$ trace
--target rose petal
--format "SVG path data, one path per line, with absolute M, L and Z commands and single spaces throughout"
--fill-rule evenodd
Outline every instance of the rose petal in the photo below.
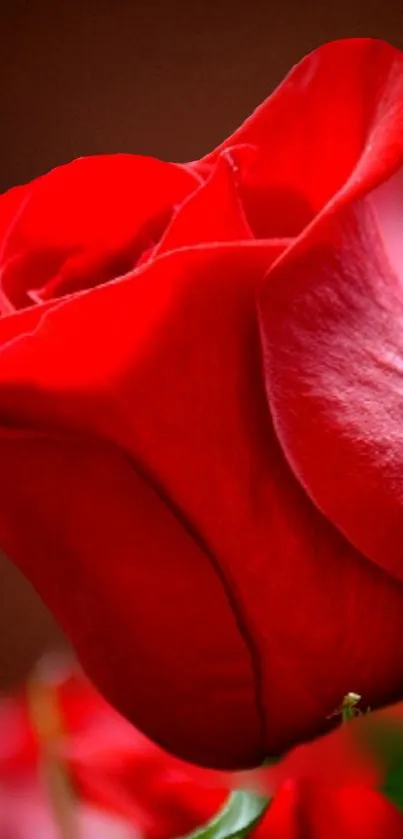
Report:
M 368 189 L 368 179 L 378 177 L 378 182 L 392 173 L 398 164 L 396 158 L 402 145 L 403 127 L 403 57 L 401 52 L 383 41 L 371 39 L 345 39 L 326 44 L 310 54 L 296 66 L 268 99 L 228 138 L 216 150 L 193 164 L 193 169 L 206 176 L 222 150 L 240 144 L 249 144 L 255 148 L 255 155 L 241 173 L 241 192 L 248 219 L 256 236 L 296 235 L 330 199 L 347 188 L 358 193 Z
M 154 252 L 153 257 L 164 252 L 189 245 L 213 241 L 220 242 L 252 239 L 253 237 L 245 217 L 237 186 L 239 166 L 239 149 L 236 162 L 233 160 L 229 151 L 220 156 L 208 180 L 199 187 L 179 208 Z
M 13 435 L 1 438 L 1 460 L 9 477 L 1 492 L 1 520 L 2 546 L 16 562 L 21 564 L 72 639 L 88 671 L 105 694 L 156 740 L 187 757 L 189 750 L 205 763 L 260 761 L 259 728 L 254 705 L 253 678 L 248 652 L 238 628 L 219 577 L 205 552 L 172 515 L 169 506 L 118 450 L 89 442 Z M 122 679 L 117 686 L 111 661 L 115 662 Z
M 105 281 L 130 270 L 144 247 L 148 247 L 149 235 L 161 235 L 176 203 L 181 202 L 198 186 L 198 178 L 185 168 L 146 157 L 123 155 L 103 155 L 79 159 L 56 169 L 26 186 L 0 196 L 0 233 L 2 240 L 0 255 L 1 284 L 7 305 L 16 308 L 32 304 L 28 292 L 45 287 L 42 295 L 61 295 Z
M 385 252 L 374 213 L 368 201 L 362 201 L 337 215 L 329 217 L 274 271 L 268 280 L 260 307 L 265 356 L 264 364 L 268 396 L 278 435 L 292 468 L 314 501 L 359 550 L 399 580 L 403 582 L 402 525 L 403 487 L 403 417 L 401 408 L 403 392 L 403 296 L 401 278 L 393 270 Z

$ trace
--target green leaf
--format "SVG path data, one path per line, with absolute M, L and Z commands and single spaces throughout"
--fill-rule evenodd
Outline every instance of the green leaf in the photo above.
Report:
M 270 802 L 270 798 L 256 795 L 246 791 L 236 791 L 230 795 L 224 807 L 212 820 L 202 827 L 190 834 L 185 839 L 242 839 L 252 831 L 263 816 Z
M 395 765 L 388 770 L 383 784 L 380 791 L 403 813 L 403 760 L 401 762 Z
M 383 718 L 379 719 L 376 715 L 368 714 L 366 718 L 356 730 L 356 742 L 367 751 L 376 762 L 381 771 L 383 778 L 378 790 L 403 813 L 403 727 L 401 721 Z

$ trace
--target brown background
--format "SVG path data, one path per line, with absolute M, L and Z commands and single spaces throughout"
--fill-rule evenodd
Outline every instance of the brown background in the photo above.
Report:
M 229 3 L 218 0 L 121 2 L 34 2 L 27 2 L 2 2 L 0 16 L 0 189 L 22 182 L 76 156 L 104 152 L 131 151 L 180 161 L 197 157 L 221 140 L 268 94 L 294 62 L 323 41 L 339 37 L 368 35 L 385 38 L 403 49 L 403 3 L 395 1 L 304 2 L 237 0 Z M 19 681 L 42 649 L 52 640 L 61 640 L 51 620 L 28 585 L 6 560 L 0 560 L 0 687 Z

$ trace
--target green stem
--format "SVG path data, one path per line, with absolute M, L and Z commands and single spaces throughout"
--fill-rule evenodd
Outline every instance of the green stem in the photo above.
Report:
M 77 819 L 74 796 L 67 767 L 57 750 L 58 745 L 65 733 L 55 688 L 50 684 L 35 675 L 30 681 L 27 688 L 28 702 L 31 721 L 36 734 L 42 767 L 43 776 L 56 822 L 59 830 L 60 839 L 79 839 Z

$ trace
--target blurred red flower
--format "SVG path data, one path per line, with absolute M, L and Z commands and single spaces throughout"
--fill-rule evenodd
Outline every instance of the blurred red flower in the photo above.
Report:
M 208 821 L 226 800 L 231 786 L 236 787 L 246 777 L 254 784 L 260 773 L 226 776 L 184 763 L 162 751 L 111 709 L 78 669 L 52 657 L 42 664 L 26 688 L 17 695 L 3 699 L 0 705 L 0 839 L 58 839 L 58 821 L 67 820 L 65 839 L 173 839 L 186 834 Z M 349 726 L 293 751 L 263 780 L 275 793 L 266 814 L 254 832 L 254 839 L 399 839 L 403 834 L 403 817 L 381 794 L 371 787 L 377 780 L 376 766 L 358 754 Z M 64 772 L 65 787 L 55 787 L 53 772 Z
M 403 818 L 393 806 L 379 793 L 365 786 L 357 785 L 341 786 L 317 782 L 289 781 L 283 785 L 274 799 L 273 803 L 254 835 L 254 839 L 400 839 L 403 835 Z
M 147 839 L 166 839 L 188 833 L 209 819 L 218 809 L 228 793 L 222 782 L 203 786 L 201 778 L 210 780 L 210 773 L 183 763 L 164 752 L 111 709 L 78 669 L 52 658 L 42 663 L 29 685 L 16 696 L 4 698 L 0 704 L 0 789 L 9 801 L 7 812 L 12 808 L 14 819 L 21 823 L 23 810 L 28 823 L 27 810 L 43 814 L 45 799 L 50 807 L 48 784 L 43 783 L 43 767 L 65 773 L 67 784 L 64 794 L 70 799 L 67 803 L 71 809 L 80 811 L 83 805 L 117 816 Z

